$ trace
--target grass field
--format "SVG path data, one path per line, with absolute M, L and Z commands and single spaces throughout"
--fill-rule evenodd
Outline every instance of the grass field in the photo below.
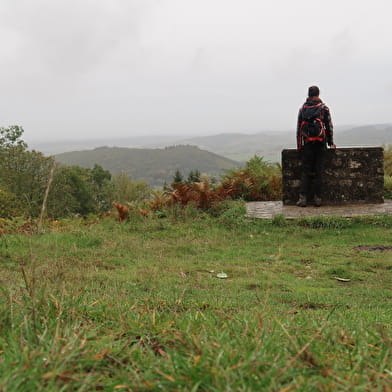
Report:
M 6 234 L 0 236 L 0 391 L 282 391 L 392 391 L 392 252 L 392 217 L 376 217 L 347 220 L 334 218 L 287 221 L 278 217 L 271 221 L 245 219 L 242 207 L 235 205 L 216 218 L 190 209 L 172 211 L 164 217 L 132 217 L 129 222 L 119 223 L 112 218 L 50 222 L 40 235 L 29 233 L 30 226 L 6 226 Z M 217 278 L 218 273 L 227 273 L 227 278 Z

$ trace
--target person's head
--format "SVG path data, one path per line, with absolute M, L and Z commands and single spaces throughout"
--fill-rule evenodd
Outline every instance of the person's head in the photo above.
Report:
M 310 98 L 315 97 L 319 97 L 320 91 L 318 87 L 316 86 L 311 86 L 310 88 L 309 86 L 308 93 L 308 97 Z

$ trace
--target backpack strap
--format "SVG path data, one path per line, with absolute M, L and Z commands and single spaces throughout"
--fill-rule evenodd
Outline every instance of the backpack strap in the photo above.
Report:
M 318 137 L 307 137 L 306 139 L 305 137 L 305 142 L 311 142 L 316 141 L 323 142 L 324 140 L 324 138 Z
M 324 103 L 322 102 L 320 102 L 314 105 L 307 105 L 306 102 L 303 106 L 303 108 L 308 108 L 315 107 L 324 106 Z

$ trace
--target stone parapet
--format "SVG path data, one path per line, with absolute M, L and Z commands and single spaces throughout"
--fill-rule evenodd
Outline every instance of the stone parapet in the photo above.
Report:
M 332 205 L 360 203 L 383 203 L 384 185 L 384 156 L 382 147 L 355 147 L 347 148 L 327 149 L 325 159 L 325 168 L 322 180 L 323 188 L 323 195 L 322 193 L 323 204 Z M 282 151 L 282 181 L 283 205 L 294 205 L 298 199 L 302 167 L 301 153 L 294 149 L 286 149 Z M 312 190 L 309 191 L 308 200 L 313 200 Z

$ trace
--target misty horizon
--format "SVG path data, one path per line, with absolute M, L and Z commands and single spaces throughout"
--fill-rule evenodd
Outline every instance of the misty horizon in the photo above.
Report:
M 266 129 L 251 131 L 252 130 L 224 131 L 187 132 L 167 133 L 153 132 L 149 133 L 139 132 L 119 135 L 111 134 L 102 134 L 97 137 L 93 135 L 89 137 L 85 137 L 84 135 L 69 137 L 62 135 L 51 136 L 43 138 L 36 137 L 36 138 L 30 136 L 25 129 L 24 138 L 27 143 L 53 143 L 58 144 L 62 142 L 70 142 L 107 141 L 112 140 L 114 141 L 121 140 L 144 139 L 149 138 L 153 139 L 156 138 L 160 139 L 169 138 L 188 139 L 202 137 L 236 134 L 249 136 L 256 135 L 281 134 L 292 133 L 294 138 L 295 135 L 296 130 L 295 123 L 291 129 L 280 129 L 270 130 Z M 372 124 L 348 124 L 337 126 L 334 123 L 334 132 L 340 133 L 353 128 L 372 127 L 387 127 L 392 125 L 392 120 L 391 122 Z

